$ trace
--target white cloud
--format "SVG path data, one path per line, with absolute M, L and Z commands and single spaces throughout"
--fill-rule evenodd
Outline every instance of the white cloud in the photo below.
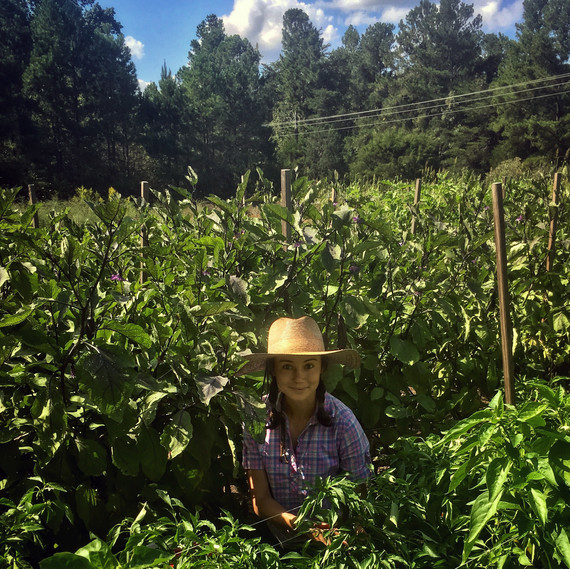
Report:
M 132 57 L 139 60 L 143 58 L 145 54 L 144 53 L 144 44 L 140 41 L 131 36 L 126 36 L 124 40 L 125 44 L 130 50 Z
M 264 62 L 274 61 L 278 58 L 281 48 L 283 14 L 290 8 L 300 8 L 307 14 L 315 27 L 321 31 L 324 42 L 333 48 L 338 46 L 345 29 L 348 25 L 359 26 L 368 26 L 380 21 L 396 24 L 405 19 L 409 11 L 419 4 L 419 0 L 253 0 L 234 0 L 232 12 L 222 16 L 227 34 L 237 34 L 248 39 L 254 45 L 258 46 Z M 522 20 L 523 0 L 473 0 L 475 14 L 482 14 L 485 31 L 495 31 L 509 29 Z M 142 51 L 143 45 L 132 38 L 130 38 Z M 436 4 L 440 0 L 430 0 Z
M 384 11 L 382 15 L 382 21 L 389 23 L 399 24 L 401 20 L 405 20 L 410 8 L 403 8 L 392 6 Z
M 513 27 L 515 23 L 522 21 L 523 9 L 523 0 L 515 0 L 509 5 L 499 0 L 485 0 L 474 3 L 475 12 L 481 14 L 485 28 L 492 30 L 498 30 L 504 28 L 509 28 Z
M 246 38 L 254 45 L 258 46 L 264 61 L 275 61 L 281 49 L 283 14 L 291 8 L 298 8 L 303 10 L 309 17 L 315 27 L 322 30 L 324 40 L 326 44 L 337 38 L 339 34 L 338 30 L 334 25 L 334 16 L 328 13 L 319 5 L 306 3 L 295 0 L 235 0 L 232 12 L 222 16 L 226 31 L 229 35 L 236 34 Z
M 141 79 L 138 79 L 138 86 L 141 93 L 145 91 L 145 89 L 152 83 Z

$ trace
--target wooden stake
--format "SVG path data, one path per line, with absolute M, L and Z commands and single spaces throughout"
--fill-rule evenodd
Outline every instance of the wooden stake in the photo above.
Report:
M 141 254 L 145 255 L 144 254 L 145 249 L 148 247 L 148 234 L 146 228 L 143 223 L 141 230 Z M 150 196 L 148 182 L 143 180 L 141 183 L 141 196 L 142 200 L 148 203 Z M 143 284 L 146 279 L 146 276 L 144 270 L 144 264 L 141 260 L 141 266 L 139 282 Z
M 546 270 L 551 272 L 554 259 L 555 249 L 555 243 L 557 226 L 558 212 L 558 193 L 560 189 L 561 179 L 561 175 L 557 172 L 554 177 L 552 200 L 553 207 L 552 210 L 552 215 L 550 221 L 550 225 L 548 247 L 548 253 L 546 263 Z
M 291 212 L 291 169 L 281 169 L 281 205 Z M 288 222 L 283 220 L 282 223 L 282 232 L 288 242 L 291 237 L 291 228 Z
M 500 318 L 500 331 L 502 347 L 502 355 L 504 379 L 505 403 L 515 405 L 515 399 L 512 348 L 512 326 L 510 316 L 510 301 L 508 288 L 506 247 L 502 184 L 497 183 L 492 185 L 492 192 L 497 268 L 497 276 Z
M 37 199 L 35 189 L 33 184 L 29 184 L 28 187 L 29 204 L 31 205 L 35 205 L 37 203 Z M 32 222 L 32 227 L 37 228 L 39 228 L 39 219 L 38 212 L 36 212 L 33 217 Z
M 420 201 L 421 187 L 421 180 L 419 177 L 416 181 L 414 201 L 414 205 L 416 209 Z M 414 214 L 412 219 L 411 230 L 411 234 L 414 235 L 416 230 L 416 215 Z

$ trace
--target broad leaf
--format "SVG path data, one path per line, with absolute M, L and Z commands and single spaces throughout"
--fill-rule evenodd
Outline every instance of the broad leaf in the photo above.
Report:
M 181 410 L 174 415 L 165 428 L 160 438 L 161 443 L 168 452 L 168 458 L 173 459 L 184 451 L 192 437 L 193 428 L 190 415 L 186 410 Z
M 199 396 L 202 403 L 209 405 L 211 398 L 221 392 L 228 383 L 229 379 L 222 376 L 208 376 L 204 377 L 196 378 L 196 383 L 199 389 Z

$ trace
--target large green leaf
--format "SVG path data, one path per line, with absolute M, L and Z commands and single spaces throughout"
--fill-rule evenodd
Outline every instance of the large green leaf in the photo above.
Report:
M 570 542 L 566 531 L 563 527 L 555 536 L 555 540 L 556 548 L 561 556 L 562 559 L 567 567 L 570 568 Z
M 390 352 L 399 360 L 403 363 L 408 365 L 412 365 L 420 360 L 420 355 L 414 344 L 408 340 L 395 336 L 390 337 Z
M 116 569 L 119 567 L 119 563 L 111 551 L 110 547 L 106 543 L 99 539 L 95 539 L 85 546 L 77 550 L 76 554 L 88 559 L 94 569 Z
M 161 444 L 159 434 L 154 428 L 143 425 L 140 432 L 137 442 L 137 447 L 140 454 L 140 460 L 143 471 L 151 480 L 156 481 L 160 480 L 166 469 L 167 465 L 167 451 Z
M 486 490 L 478 496 L 473 504 L 471 511 L 468 537 L 465 542 L 462 557 L 463 563 L 467 560 L 481 532 L 485 527 L 490 519 L 496 514 L 499 503 L 503 493 L 501 489 L 492 500 L 489 494 Z
M 502 493 L 504 485 L 508 477 L 508 475 L 512 465 L 512 461 L 507 457 L 497 457 L 491 461 L 487 469 L 486 476 L 486 482 L 489 495 L 489 501 L 493 502 L 498 494 Z
M 118 437 L 112 442 L 111 451 L 113 464 L 124 474 L 128 476 L 137 476 L 140 469 L 140 456 L 136 439 L 130 436 L 125 435 L 125 436 Z
M 187 411 L 181 410 L 175 414 L 166 426 L 160 438 L 161 443 L 168 452 L 168 458 L 173 459 L 185 450 L 192 437 L 193 428 L 190 415 Z
M 82 556 L 73 553 L 61 552 L 40 561 L 40 568 L 43 569 L 98 569 L 90 563 L 89 560 Z
M 105 449 L 101 444 L 94 440 L 77 437 L 75 440 L 75 444 L 78 452 L 78 466 L 87 476 L 100 476 L 105 472 L 107 465 L 107 453 Z
M 211 399 L 223 390 L 225 386 L 229 383 L 229 379 L 227 377 L 219 376 L 208 376 L 204 377 L 200 377 L 195 380 L 197 385 L 200 399 L 204 404 L 209 405 Z
M 127 323 L 111 320 L 107 320 L 102 324 L 101 329 L 105 329 L 114 331 L 124 336 L 130 340 L 146 348 L 150 348 L 152 345 L 152 341 L 148 333 L 139 325 L 131 323 Z
M 122 420 L 124 409 L 127 405 L 134 386 L 135 376 L 130 368 L 134 365 L 128 354 L 116 346 L 93 347 L 91 351 L 82 356 L 78 362 L 76 371 L 80 386 L 85 390 L 90 400 L 99 410 L 103 414 L 118 422 Z

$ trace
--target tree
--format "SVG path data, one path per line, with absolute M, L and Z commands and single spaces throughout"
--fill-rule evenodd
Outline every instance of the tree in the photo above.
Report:
M 30 56 L 31 42 L 29 27 L 29 14 L 26 0 L 4 0 L 0 5 L 0 35 L 2 39 L 0 45 L 0 185 L 16 185 L 24 182 L 23 177 L 26 168 L 23 156 L 24 138 L 28 126 L 26 105 L 22 93 L 22 75 Z
M 501 89 L 495 100 L 498 105 L 493 127 L 501 140 L 494 152 L 492 161 L 496 164 L 503 160 L 517 157 L 524 160 L 535 156 L 555 163 L 566 158 L 570 144 L 570 118 L 568 112 L 570 108 L 570 98 L 565 91 L 566 79 L 554 80 L 548 78 L 568 73 L 570 69 L 570 5 L 567 0 L 524 0 L 523 22 L 517 25 L 517 41 L 510 44 L 504 63 L 500 68 L 494 87 L 517 86 L 509 89 Z
M 188 155 L 189 163 L 197 172 L 199 179 L 199 190 L 211 193 L 227 194 L 233 192 L 241 174 L 265 160 L 267 134 L 262 125 L 265 120 L 259 70 L 260 56 L 258 50 L 252 47 L 249 41 L 236 35 L 226 36 L 222 19 L 210 14 L 197 28 L 197 38 L 191 42 L 188 65 L 180 70 L 179 76 L 191 108 L 193 127 L 197 137 L 196 145 Z
M 321 85 L 323 64 L 325 57 L 325 46 L 319 32 L 310 21 L 308 15 L 300 9 L 294 8 L 286 11 L 283 17 L 282 40 L 282 52 L 278 60 L 274 65 L 278 77 L 279 97 L 273 111 L 273 121 L 277 124 L 285 123 L 289 125 L 284 132 L 279 126 L 275 132 L 280 163 L 285 166 L 293 167 L 303 162 L 302 157 L 306 154 L 303 148 L 304 142 L 297 129 L 297 122 L 306 119 L 314 113 L 316 105 L 314 99 Z
M 482 23 L 481 16 L 474 16 L 473 6 L 464 3 L 459 0 L 442 0 L 439 6 L 427 0 L 421 0 L 419 5 L 409 12 L 405 20 L 400 22 L 400 30 L 397 37 L 399 51 L 396 64 L 398 76 L 396 91 L 401 93 L 402 102 L 413 102 L 447 96 L 453 90 L 460 90 L 463 83 L 472 81 L 480 57 L 482 34 L 480 30 Z
M 141 109 L 141 120 L 143 127 L 143 133 L 142 138 L 144 147 L 152 159 L 152 174 L 150 178 L 151 183 L 162 185 L 183 185 L 188 166 L 191 162 L 191 153 L 196 144 L 196 140 L 190 108 L 190 101 L 178 78 L 174 76 L 164 63 L 159 84 L 152 83 L 146 88 L 142 98 Z
M 32 106 L 32 119 L 37 138 L 36 146 L 29 145 L 29 158 L 38 179 L 52 184 L 61 192 L 68 193 L 78 186 L 87 184 L 101 190 L 122 181 L 116 177 L 122 172 L 127 179 L 130 167 L 129 148 L 133 138 L 131 118 L 136 104 L 137 85 L 134 67 L 112 8 L 104 10 L 97 4 L 87 11 L 75 0 L 41 0 L 36 7 L 30 22 L 32 47 L 29 62 L 23 76 L 24 92 Z

